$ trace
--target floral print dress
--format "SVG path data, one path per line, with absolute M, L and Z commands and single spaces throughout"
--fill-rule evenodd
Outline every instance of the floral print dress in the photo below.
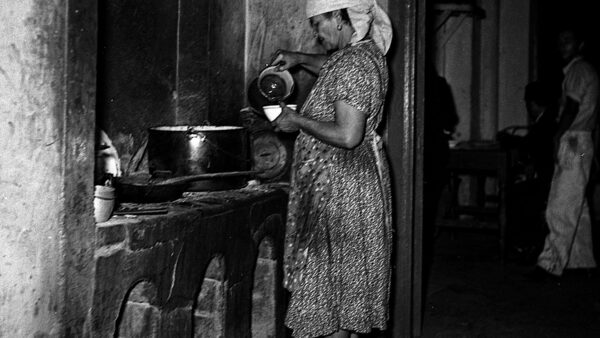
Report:
M 391 222 L 391 196 L 387 161 L 382 146 L 381 140 L 375 131 L 381 120 L 388 82 L 388 71 L 384 56 L 372 40 L 366 40 L 349 46 L 332 54 L 324 64 L 316 82 L 300 113 L 315 120 L 331 121 L 335 118 L 334 102 L 341 100 L 367 115 L 365 138 L 356 148 L 349 150 L 328 145 L 302 131 L 296 139 L 286 233 L 284 272 L 284 284 L 292 293 L 285 324 L 292 329 L 294 337 L 316 337 L 333 333 L 342 329 L 362 333 L 368 332 L 373 328 L 385 329 L 388 316 L 388 302 L 390 286 Z

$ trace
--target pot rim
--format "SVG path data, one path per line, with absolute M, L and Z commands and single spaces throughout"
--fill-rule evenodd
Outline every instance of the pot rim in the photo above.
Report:
M 163 126 L 158 126 L 149 128 L 149 130 L 153 131 L 188 132 L 194 132 L 199 131 L 197 132 L 220 131 L 236 131 L 245 129 L 244 127 L 238 126 L 200 126 L 186 125 L 182 125 L 170 126 L 167 125 Z

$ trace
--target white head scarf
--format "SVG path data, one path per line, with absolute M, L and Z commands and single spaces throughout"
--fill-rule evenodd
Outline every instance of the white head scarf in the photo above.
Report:
M 346 8 L 352 25 L 355 30 L 350 42 L 355 43 L 362 40 L 369 33 L 371 37 L 384 54 L 388 52 L 392 39 L 392 28 L 390 19 L 380 6 L 377 4 L 376 0 L 306 0 L 306 12 L 308 18 L 321 14 L 341 9 Z

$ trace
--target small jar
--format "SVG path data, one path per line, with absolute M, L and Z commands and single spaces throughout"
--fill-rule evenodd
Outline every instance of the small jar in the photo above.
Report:
M 110 186 L 96 185 L 94 195 L 94 215 L 96 223 L 107 221 L 111 216 L 114 208 L 115 202 L 115 188 Z

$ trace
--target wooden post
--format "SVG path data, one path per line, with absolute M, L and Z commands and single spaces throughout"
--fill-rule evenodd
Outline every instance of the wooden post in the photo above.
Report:
M 388 105 L 387 134 L 386 139 L 393 179 L 395 236 L 394 275 L 392 297 L 392 337 L 408 337 L 420 335 L 422 315 L 422 174 L 424 84 L 421 80 L 424 76 L 425 50 L 425 0 L 406 0 L 389 2 L 389 15 L 394 27 L 394 40 L 389 55 L 389 64 L 391 72 L 390 92 Z

